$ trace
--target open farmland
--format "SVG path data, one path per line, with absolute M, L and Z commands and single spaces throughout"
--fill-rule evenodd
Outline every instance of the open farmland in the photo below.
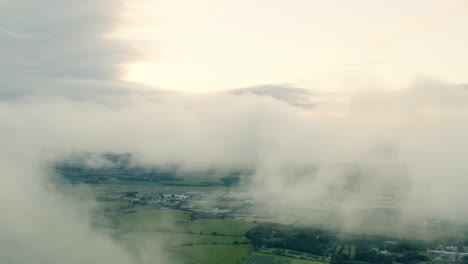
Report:
M 168 209 L 153 209 L 151 210 L 142 210 L 137 212 L 115 216 L 112 218 L 117 227 L 124 231 L 159 231 L 183 233 L 190 233 L 202 235 L 228 236 L 235 237 L 241 237 L 250 229 L 256 225 L 251 222 L 228 219 L 198 219 L 191 221 L 190 216 L 187 212 Z
M 213 264 L 217 264 L 221 263 L 226 264 L 235 264 L 245 256 L 246 256 L 251 249 L 252 249 L 251 245 L 196 245 L 192 246 L 179 247 L 172 251 L 175 252 L 185 257 L 185 259 L 190 259 L 198 261 L 198 263 Z
M 298 259 L 282 256 L 262 253 L 256 252 L 254 252 L 248 256 L 242 264 L 324 264 L 325 262 Z
M 137 231 L 126 234 L 125 233 L 125 237 L 132 241 L 135 241 L 143 245 L 159 244 L 162 242 L 164 243 L 164 247 L 169 249 L 174 247 L 181 246 L 193 245 L 210 244 L 230 244 L 239 243 L 243 241 L 242 237 L 228 236 L 203 235 L 197 234 L 184 233 L 162 232 L 145 232 Z
M 375 237 L 350 233 L 338 234 L 333 229 L 316 226 L 304 213 L 314 211 L 314 218 L 327 218 L 327 210 L 315 204 L 290 206 L 285 214 L 275 215 L 265 200 L 258 199 L 240 186 L 223 186 L 215 178 L 177 178 L 155 182 L 143 181 L 120 180 L 113 176 L 101 181 L 97 176 L 98 183 L 85 182 L 86 178 L 79 176 L 83 182 L 74 183 L 74 190 L 77 197 L 93 195 L 97 198 L 98 204 L 95 224 L 103 231 L 113 235 L 145 264 L 145 260 L 156 258 L 161 249 L 170 256 L 170 263 L 183 264 L 237 263 L 248 264 L 262 263 L 285 264 L 313 264 L 358 262 L 363 263 L 389 263 L 393 261 L 408 264 L 424 261 L 439 262 L 446 259 L 461 259 L 465 253 L 459 251 L 464 247 L 462 234 L 458 240 L 433 242 L 411 241 L 396 237 Z M 435 231 L 447 232 L 447 224 L 429 221 Z

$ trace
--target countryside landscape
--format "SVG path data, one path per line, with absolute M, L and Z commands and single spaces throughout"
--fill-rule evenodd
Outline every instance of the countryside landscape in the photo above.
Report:
M 96 169 L 82 164 L 64 163 L 55 166 L 59 179 L 59 185 L 70 185 L 79 190 L 77 196 L 96 197 L 98 202 L 94 217 L 96 227 L 110 233 L 143 263 L 150 263 L 154 251 L 162 245 L 170 258 L 171 263 L 202 264 L 228 263 L 261 264 L 272 263 L 276 264 L 371 263 L 389 264 L 394 263 L 468 263 L 468 226 L 460 226 L 435 219 L 422 219 L 408 230 L 401 233 L 379 234 L 364 230 L 339 230 L 327 224 L 307 221 L 307 217 L 323 214 L 321 209 L 283 210 L 281 215 L 270 210 L 267 201 L 256 200 L 244 184 L 252 173 L 249 169 L 225 171 L 213 169 L 206 171 L 178 172 L 177 166 L 150 169 L 130 165 L 131 155 L 103 154 L 110 165 Z M 390 218 L 398 212 L 384 209 L 385 217 Z M 373 211 L 374 217 L 380 214 Z M 383 229 L 391 229 L 387 225 Z M 385 225 L 384 221 L 377 224 Z

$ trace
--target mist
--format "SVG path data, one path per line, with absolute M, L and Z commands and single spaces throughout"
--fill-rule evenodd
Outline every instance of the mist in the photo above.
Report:
M 328 109 L 326 99 L 313 109 L 297 107 L 273 98 L 249 94 L 240 96 L 227 94 L 204 96 L 159 96 L 157 101 L 134 94 L 126 103 L 83 102 L 59 97 L 33 97 L 14 103 L 1 103 L 2 132 L 10 136 L 3 138 L 7 146 L 13 144 L 16 155 L 39 155 L 50 162 L 75 152 L 97 152 L 134 153 L 137 158 L 135 162 L 148 165 L 182 164 L 186 168 L 231 167 L 254 167 L 256 172 L 253 182 L 253 193 L 286 194 L 297 202 L 305 202 L 311 199 L 329 200 L 327 190 L 331 186 L 339 185 L 340 179 L 354 167 L 358 169 L 366 164 L 375 168 L 361 171 L 368 176 L 367 184 L 355 192 L 369 195 L 382 193 L 388 184 L 404 180 L 406 193 L 399 194 L 405 214 L 459 216 L 465 209 L 463 201 L 466 166 L 463 158 L 468 142 L 463 138 L 468 127 L 462 122 L 468 112 L 463 101 L 467 91 L 463 87 L 422 80 L 407 90 L 372 92 L 351 94 L 347 103 Z M 314 165 L 315 172 L 298 178 L 281 172 L 292 167 L 301 168 Z
M 272 209 L 271 213 L 279 215 L 297 210 L 314 224 L 329 223 L 328 227 L 341 230 L 382 232 L 373 226 L 381 225 L 385 219 L 394 224 L 385 226 L 386 230 L 405 232 L 409 224 L 431 218 L 444 219 L 464 224 L 467 210 L 465 185 L 468 168 L 464 159 L 468 151 L 466 116 L 466 88 L 427 80 L 418 82 L 406 90 L 362 92 L 348 95 L 341 106 L 323 99 L 313 109 L 298 107 L 274 98 L 249 94 L 238 95 L 226 94 L 192 96 L 184 95 L 162 95 L 147 97 L 130 93 L 125 101 L 109 96 L 107 101 L 81 100 L 57 96 L 30 96 L 17 101 L 0 103 L 2 162 L 2 247 L 2 258 L 26 263 L 33 259 L 35 263 L 81 262 L 87 258 L 89 263 L 132 263 L 136 261 L 124 246 L 97 230 L 91 225 L 92 211 L 95 206 L 92 196 L 86 203 L 76 201 L 54 187 L 51 167 L 74 153 L 133 153 L 133 163 L 148 166 L 179 164 L 186 170 L 210 168 L 254 168 L 254 175 L 247 180 L 249 192 Z M 386 206 L 395 213 L 390 218 L 382 216 L 378 200 L 386 197 L 394 201 Z M 327 208 L 325 217 L 316 213 Z

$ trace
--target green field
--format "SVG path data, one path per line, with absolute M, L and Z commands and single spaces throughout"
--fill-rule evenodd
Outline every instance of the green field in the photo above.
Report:
M 181 256 L 184 262 L 188 260 L 192 260 L 192 263 L 219 264 L 235 264 L 244 257 L 245 257 L 252 248 L 251 245 L 197 245 L 193 246 L 180 247 L 172 251 L 180 256 Z
M 164 248 L 170 248 L 187 245 L 208 244 L 228 244 L 239 243 L 243 242 L 242 237 L 228 236 L 201 235 L 197 234 L 181 233 L 161 232 L 132 232 L 125 235 L 126 238 L 132 241 L 135 241 L 141 245 L 153 245 L 164 244 Z
M 132 213 L 118 215 L 111 218 L 116 224 L 119 229 L 128 230 L 151 230 L 155 231 L 160 230 L 180 230 L 177 221 L 187 221 L 191 218 L 188 213 L 182 211 L 167 209 L 153 209 L 149 210 L 142 210 Z
M 298 251 L 285 249 L 273 248 L 263 248 L 258 250 L 259 253 L 264 253 L 272 255 L 280 255 L 285 257 L 289 257 L 300 260 L 312 261 L 325 262 L 330 262 L 330 257 L 324 256 L 320 256 Z M 281 252 L 282 253 L 277 253 L 277 252 Z
M 187 212 L 169 209 L 152 209 L 150 210 L 142 210 L 137 212 L 115 216 L 112 219 L 119 229 L 130 232 L 131 231 L 169 231 L 191 233 L 206 235 L 216 235 L 243 236 L 247 230 L 248 230 L 256 225 L 250 222 L 228 219 L 201 219 L 190 221 L 190 216 Z
M 335 254 L 341 253 L 347 255 L 351 258 L 354 258 L 356 251 L 356 247 L 353 245 L 349 246 L 349 245 L 342 246 L 344 245 L 337 245 L 335 249 Z
M 243 237 L 246 231 L 256 225 L 254 223 L 229 219 L 198 219 L 191 222 L 189 213 L 183 211 L 168 209 L 152 209 L 150 210 L 141 210 L 136 212 L 114 216 L 112 217 L 112 221 L 120 232 L 122 238 L 144 251 L 149 252 L 157 251 L 163 245 L 164 249 L 172 253 L 176 263 L 236 263 L 236 261 L 246 256 L 252 245 L 242 244 L 248 242 Z
M 192 222 L 181 223 L 181 227 L 189 231 L 196 233 L 211 234 L 215 233 L 218 234 L 234 236 L 242 236 L 250 229 L 257 224 L 245 221 L 234 220 L 228 219 L 199 219 Z
M 255 252 L 248 256 L 242 264 L 324 264 L 324 262 L 322 262 L 307 260 L 298 259 L 287 257 L 269 254 L 257 252 Z
M 324 262 L 320 262 L 316 261 L 304 260 L 297 259 L 293 260 L 292 264 L 324 264 Z

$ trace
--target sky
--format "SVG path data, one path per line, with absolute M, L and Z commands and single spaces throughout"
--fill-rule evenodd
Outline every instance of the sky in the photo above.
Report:
M 347 91 L 361 89 L 399 89 L 408 87 L 415 79 L 429 76 L 454 83 L 467 83 L 466 70 L 468 66 L 468 34 L 466 34 L 468 5 L 465 0 L 400 0 L 388 1 L 382 0 L 332 1 L 314 0 L 263 0 L 249 1 L 207 0 L 193 1 L 171 0 L 137 0 L 127 2 L 121 14 L 122 20 L 114 33 L 119 37 L 130 39 L 144 50 L 144 56 L 125 65 L 124 79 L 153 85 L 164 89 L 200 92 L 269 84 L 287 84 L 302 88 L 325 91 Z

